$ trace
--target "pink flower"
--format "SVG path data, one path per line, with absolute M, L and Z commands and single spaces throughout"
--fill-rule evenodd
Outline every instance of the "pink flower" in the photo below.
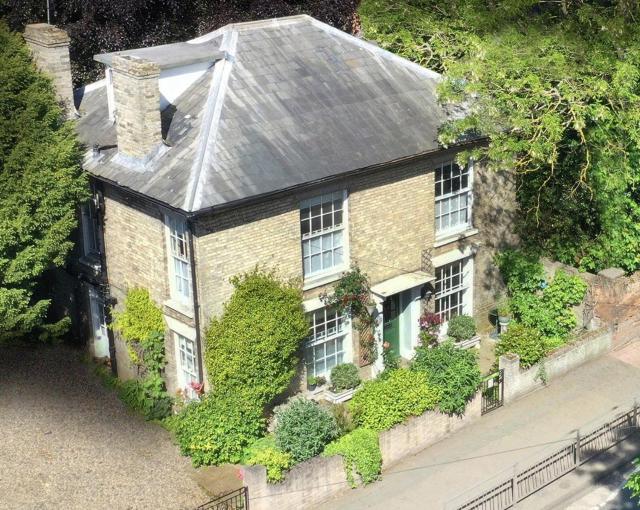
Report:
M 193 381 L 189 383 L 189 387 L 194 390 L 197 395 L 200 396 L 204 393 L 204 384 L 202 383 L 198 383 L 194 381 Z

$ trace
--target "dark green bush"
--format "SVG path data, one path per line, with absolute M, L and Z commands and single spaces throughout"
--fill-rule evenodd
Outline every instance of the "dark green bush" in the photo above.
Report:
M 547 348 L 545 340 L 538 330 L 514 322 L 510 324 L 508 331 L 502 334 L 496 344 L 495 352 L 497 357 L 507 353 L 517 354 L 520 358 L 520 366 L 523 368 L 528 368 L 543 359 L 547 352 Z
M 335 419 L 331 413 L 315 402 L 302 398 L 294 398 L 289 405 L 280 410 L 276 411 L 276 425 L 274 433 L 276 446 L 282 450 L 290 453 L 296 462 L 300 462 L 320 454 L 328 443 L 337 437 L 339 432 Z
M 302 306 L 302 291 L 298 285 L 281 281 L 272 273 L 255 270 L 230 279 L 235 288 L 233 295 L 225 304 L 222 317 L 212 319 L 206 334 L 206 366 L 209 379 L 214 391 L 222 393 L 240 391 L 251 394 L 250 398 L 264 407 L 287 388 L 295 372 L 298 360 L 296 356 L 303 339 L 308 333 L 308 325 Z
M 456 347 L 452 341 L 446 341 L 434 348 L 424 347 L 418 347 L 411 368 L 426 374 L 430 384 L 440 388 L 440 395 L 438 406 L 442 412 L 450 414 L 462 414 L 468 401 L 473 397 L 481 382 L 481 372 L 478 365 L 476 353 L 471 350 L 466 350 Z
M 420 371 L 410 371 L 406 369 L 398 369 L 389 372 L 385 378 L 365 382 L 362 388 L 356 392 L 353 398 L 349 403 L 349 407 L 357 424 L 365 428 L 378 431 L 389 429 L 394 425 L 402 422 L 410 416 L 417 416 L 429 409 L 434 409 L 440 399 L 440 389 L 430 384 L 427 375 Z
M 171 422 L 182 453 L 191 457 L 194 466 L 227 463 L 238 463 L 242 458 L 244 449 L 259 438 L 264 433 L 265 425 L 262 406 L 244 395 L 236 393 L 225 395 L 211 393 L 204 396 L 201 402 L 191 403 Z
M 354 364 L 350 363 L 338 364 L 332 369 L 330 378 L 332 386 L 332 391 L 339 392 L 355 388 L 360 384 L 361 380 L 358 369 Z
M 339 455 L 343 456 L 346 474 L 348 481 L 353 488 L 356 485 L 353 474 L 354 469 L 361 478 L 363 483 L 367 484 L 377 480 L 381 471 L 382 459 L 378 438 L 378 432 L 362 428 L 358 428 L 327 446 L 323 454 L 324 456 Z
M 461 341 L 470 339 L 476 335 L 476 326 L 475 321 L 472 317 L 465 315 L 458 315 L 453 317 L 449 320 L 447 334 L 457 341 Z
M 541 285 L 545 279 L 544 267 L 536 256 L 530 255 L 517 250 L 506 250 L 496 255 L 494 260 L 500 271 L 510 293 L 525 292 L 532 293 L 541 289 Z

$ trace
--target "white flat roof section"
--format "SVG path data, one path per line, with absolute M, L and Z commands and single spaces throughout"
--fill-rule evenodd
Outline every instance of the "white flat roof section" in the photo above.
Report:
M 435 280 L 435 276 L 429 274 L 421 271 L 415 271 L 417 272 L 408 273 L 397 276 L 372 286 L 371 290 L 372 293 L 385 298 L 398 293 L 424 284 Z

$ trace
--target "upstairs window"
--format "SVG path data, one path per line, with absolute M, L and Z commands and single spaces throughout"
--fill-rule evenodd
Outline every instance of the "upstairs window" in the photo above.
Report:
M 305 278 L 342 269 L 345 263 L 345 251 L 344 247 L 345 241 L 344 229 L 345 221 L 345 192 L 340 191 L 319 196 L 302 202 L 300 210 L 300 217 L 303 261 L 303 271 Z
M 447 162 L 435 170 L 435 219 L 437 236 L 444 236 L 465 230 L 471 226 L 472 178 L 469 165 L 461 168 L 455 162 Z
M 82 230 L 83 252 L 84 256 L 96 255 L 100 254 L 98 231 L 98 225 L 93 202 L 89 200 L 89 202 L 81 206 L 81 224 Z
M 191 295 L 192 291 L 191 276 L 191 269 L 188 244 L 186 223 L 183 219 L 167 215 L 166 220 L 170 260 L 169 261 L 169 269 L 171 282 L 171 297 L 176 300 L 184 304 L 191 304 Z

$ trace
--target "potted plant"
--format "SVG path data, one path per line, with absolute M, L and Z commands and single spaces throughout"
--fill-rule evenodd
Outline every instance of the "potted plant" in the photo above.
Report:
M 480 341 L 480 336 L 475 333 L 477 333 L 475 321 L 473 318 L 467 315 L 458 315 L 450 318 L 448 325 L 448 336 L 452 338 L 458 347 L 466 349 L 473 347 L 479 347 Z
M 357 388 L 361 384 L 361 380 L 358 369 L 354 364 L 350 363 L 338 364 L 332 369 L 330 378 L 331 382 L 331 388 L 325 392 L 325 398 L 329 401 L 335 404 L 350 400 Z
M 439 341 L 440 329 L 443 323 L 443 317 L 439 314 L 425 311 L 419 319 L 419 326 L 420 330 L 419 337 L 421 344 L 426 347 L 437 345 Z
M 506 332 L 508 328 L 508 325 L 511 319 L 511 313 L 509 299 L 503 298 L 497 303 L 497 311 L 499 328 L 498 332 L 501 334 Z
M 314 376 L 308 376 L 307 379 L 307 388 L 309 391 L 313 391 L 316 389 L 317 385 L 317 378 Z

